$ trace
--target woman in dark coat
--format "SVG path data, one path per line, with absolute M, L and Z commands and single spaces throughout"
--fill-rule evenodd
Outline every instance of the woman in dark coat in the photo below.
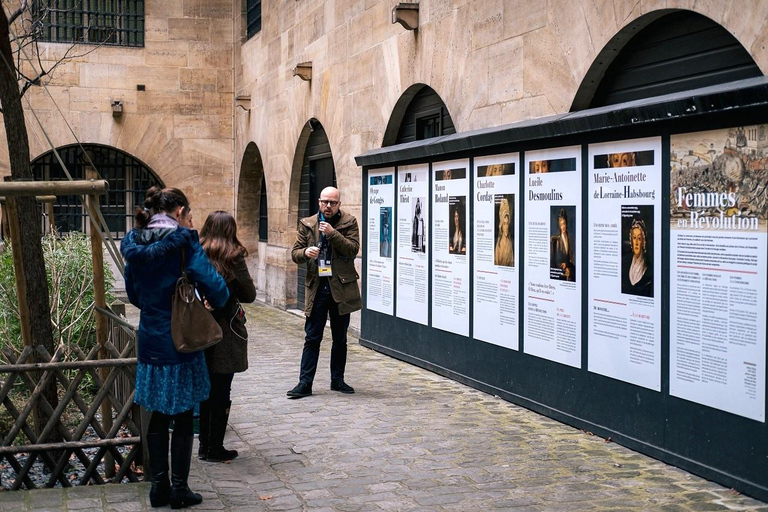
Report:
M 222 462 L 234 459 L 239 453 L 235 450 L 229 450 L 222 447 L 231 405 L 230 392 L 234 373 L 243 372 L 248 369 L 247 350 L 248 335 L 245 325 L 245 315 L 239 303 L 252 303 L 256 297 L 256 290 L 245 262 L 246 250 L 237 238 L 235 218 L 223 211 L 216 211 L 209 215 L 201 231 L 201 243 L 217 271 L 226 281 L 231 296 L 224 307 L 213 311 L 213 315 L 220 324 L 223 334 L 222 341 L 205 351 L 211 386 L 209 398 L 200 404 L 200 428 L 198 458 L 211 462 Z
M 211 264 L 192 229 L 191 211 L 187 197 L 178 189 L 153 187 L 147 192 L 143 210 L 138 208 L 135 218 L 137 228 L 127 234 L 120 245 L 125 261 L 125 287 L 130 302 L 141 310 L 138 338 L 138 358 L 134 402 L 152 413 L 146 438 L 149 451 L 152 474 L 150 501 L 153 508 L 170 504 L 174 509 L 202 503 L 202 496 L 191 491 L 187 485 L 193 442 L 193 408 L 195 403 L 207 398 L 210 386 L 203 352 L 179 353 L 174 346 L 171 333 L 171 304 L 176 283 L 181 275 L 181 257 L 184 253 L 187 274 L 213 307 L 222 307 L 230 296 L 227 286 Z M 172 420 L 174 425 L 171 447 L 171 484 L 168 480 L 169 425 Z

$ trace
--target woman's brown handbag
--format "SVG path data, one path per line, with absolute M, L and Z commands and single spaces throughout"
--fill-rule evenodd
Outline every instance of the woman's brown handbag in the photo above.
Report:
M 223 336 L 221 328 L 211 314 L 205 307 L 198 294 L 194 285 L 190 282 L 186 273 L 185 256 L 185 249 L 181 250 L 181 266 L 182 274 L 176 284 L 172 301 L 171 330 L 174 345 L 177 351 L 183 353 L 188 353 L 200 351 L 212 346 L 221 341 Z

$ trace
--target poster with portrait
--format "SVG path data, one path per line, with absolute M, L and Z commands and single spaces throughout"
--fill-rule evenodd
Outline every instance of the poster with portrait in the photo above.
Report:
M 398 206 L 397 211 L 396 247 L 397 268 L 396 283 L 396 317 L 408 320 L 428 326 L 429 228 L 429 173 L 428 164 L 398 166 L 397 197 Z
M 589 224 L 588 231 L 590 262 L 589 266 L 588 321 L 589 344 L 588 355 L 588 371 L 657 391 L 661 390 L 661 196 L 661 138 L 642 139 L 589 145 Z
M 473 179 L 475 183 L 474 205 L 473 255 L 474 261 L 473 338 L 515 350 L 519 350 L 518 311 L 519 271 L 514 257 L 519 253 L 517 227 L 519 216 L 519 203 L 517 199 L 519 188 L 519 153 L 475 158 Z
M 394 228 L 393 221 L 395 189 L 394 180 L 394 168 L 370 170 L 368 174 L 367 199 L 368 203 L 367 234 L 367 244 L 366 305 L 368 309 L 392 315 L 394 306 L 394 261 L 393 236 Z
M 582 280 L 579 274 L 581 241 L 581 150 L 579 146 L 535 151 L 525 153 L 524 171 L 525 175 L 525 239 L 527 248 L 524 269 L 525 282 L 524 309 L 524 352 L 573 367 L 581 367 L 581 294 Z
M 766 357 L 766 310 L 768 231 L 768 136 L 765 124 L 671 136 L 670 207 L 670 394 L 674 396 L 765 423 Z
M 432 327 L 465 336 L 469 336 L 469 263 L 470 245 L 468 226 L 469 160 L 463 159 L 436 163 L 433 163 L 432 208 L 433 215 L 432 250 L 433 265 L 431 294 L 432 298 Z

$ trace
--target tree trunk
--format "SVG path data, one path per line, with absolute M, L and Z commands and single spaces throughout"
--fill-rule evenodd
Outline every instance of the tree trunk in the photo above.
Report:
M 20 235 L 20 240 L 12 240 L 13 251 L 19 250 L 22 255 L 22 269 L 17 269 L 17 275 L 21 275 L 24 280 L 26 297 L 18 299 L 26 302 L 30 318 L 31 341 L 33 345 L 43 345 L 50 355 L 54 353 L 53 335 L 50 315 L 49 296 L 45 265 L 41 241 L 41 218 L 35 198 L 19 196 L 15 202 Z M 0 5 L 0 97 L 9 153 L 11 176 L 14 181 L 32 180 L 33 176 L 30 164 L 29 144 L 18 81 L 14 64 L 14 57 L 10 42 L 8 19 L 4 10 Z M 44 395 L 54 409 L 58 403 L 55 379 L 52 379 Z M 38 414 L 39 422 L 35 427 L 38 433 L 42 430 L 48 419 L 40 410 Z M 47 442 L 55 442 L 57 439 L 48 439 Z

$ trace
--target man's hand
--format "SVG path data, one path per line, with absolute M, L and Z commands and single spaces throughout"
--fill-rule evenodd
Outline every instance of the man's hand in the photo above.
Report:
M 315 246 L 310 246 L 305 249 L 304 253 L 308 258 L 313 259 L 317 258 L 320 252 L 319 248 Z
M 320 232 L 326 235 L 329 235 L 336 231 L 335 230 L 332 225 L 326 222 L 323 221 L 319 223 L 319 227 L 318 228 Z

